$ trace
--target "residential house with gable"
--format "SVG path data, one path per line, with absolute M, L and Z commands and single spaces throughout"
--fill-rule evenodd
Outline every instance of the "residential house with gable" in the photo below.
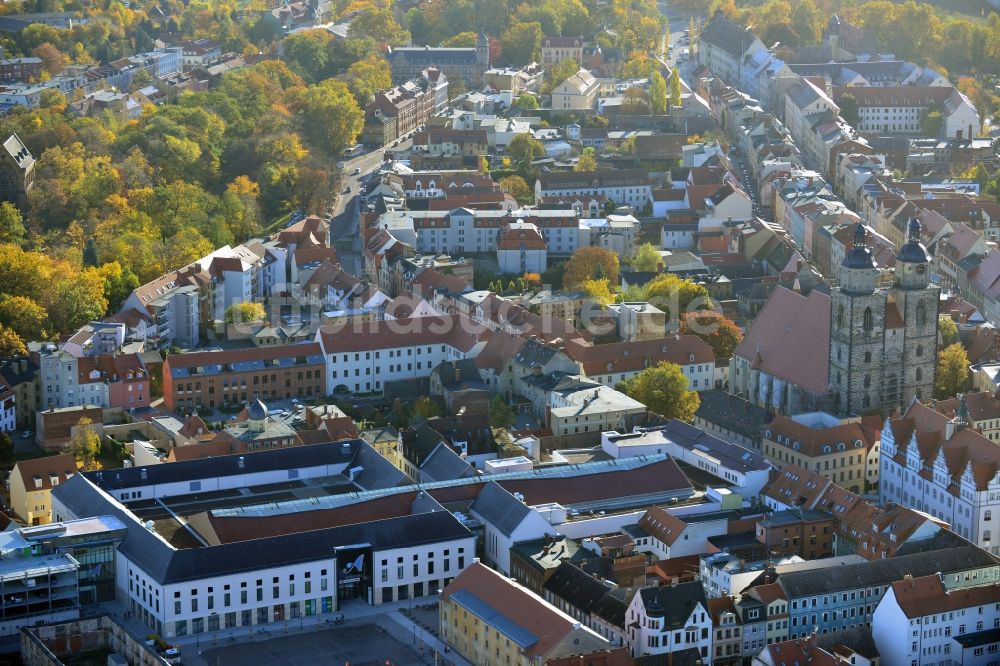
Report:
M 940 574 L 918 577 L 908 575 L 890 585 L 874 612 L 871 630 L 883 663 L 901 664 L 928 663 L 935 661 L 965 664 L 985 664 L 995 660 L 1000 648 L 1000 583 L 957 589 L 947 589 Z
M 704 590 L 700 581 L 692 581 L 671 586 L 649 587 L 638 590 L 630 601 L 626 615 L 626 641 L 634 657 L 675 653 L 694 648 L 700 653 L 704 665 L 709 666 L 713 665 L 712 640 L 712 620 Z

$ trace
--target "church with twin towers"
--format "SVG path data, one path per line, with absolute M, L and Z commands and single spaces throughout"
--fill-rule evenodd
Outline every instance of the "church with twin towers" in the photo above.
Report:
M 834 412 L 855 415 L 879 409 L 887 413 L 907 404 L 915 397 L 920 400 L 932 398 L 937 363 L 938 315 L 939 288 L 930 284 L 930 257 L 920 240 L 921 224 L 914 218 L 908 222 L 907 238 L 895 257 L 895 278 L 891 287 L 885 289 L 877 287 L 877 271 L 872 253 L 867 244 L 865 227 L 859 223 L 856 227 L 853 246 L 840 266 L 839 284 L 831 292 L 830 357 L 830 381 Z
M 855 226 L 853 242 L 837 270 L 829 294 L 817 288 L 805 294 L 778 286 L 755 320 L 730 361 L 729 391 L 776 414 L 792 415 L 812 411 L 827 411 L 844 417 L 880 412 L 887 414 L 907 406 L 913 399 L 924 400 L 932 398 L 937 362 L 939 288 L 930 282 L 930 258 L 921 241 L 921 225 L 917 219 L 909 220 L 906 239 L 896 254 L 892 284 L 884 284 L 869 243 L 867 228 L 860 223 Z

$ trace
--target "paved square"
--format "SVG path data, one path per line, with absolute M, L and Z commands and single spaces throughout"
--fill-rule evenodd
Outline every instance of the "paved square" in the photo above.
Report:
M 376 625 L 369 624 L 357 626 L 338 627 L 332 629 L 289 636 L 277 636 L 271 640 L 247 642 L 203 651 L 202 657 L 209 666 L 245 666 L 250 663 L 256 666 L 315 666 L 319 664 L 361 666 L 384 666 L 387 660 L 394 666 L 421 666 L 425 664 L 411 646 L 402 644 Z M 193 649 L 186 645 L 185 650 Z

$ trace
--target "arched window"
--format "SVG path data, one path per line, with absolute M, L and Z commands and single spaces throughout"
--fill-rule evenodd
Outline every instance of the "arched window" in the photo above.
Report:
M 871 363 L 872 357 L 870 350 L 869 352 L 865 352 L 864 361 L 866 363 Z
M 843 327 L 844 313 L 844 308 L 843 304 L 838 305 L 837 320 L 837 324 L 838 328 Z
M 923 346 L 919 344 L 918 344 L 916 348 L 916 356 L 918 357 L 922 357 L 923 353 Z
M 922 381 L 922 370 L 921 368 L 917 368 L 915 374 L 915 378 L 917 382 Z
M 871 376 L 866 374 L 864 378 L 864 388 L 870 388 L 871 384 Z
M 916 321 L 917 325 L 924 325 L 926 322 L 926 307 L 924 302 L 919 302 L 916 309 Z
M 870 308 L 866 308 L 864 312 L 863 319 L 863 327 L 865 332 L 871 332 L 873 328 L 873 316 Z

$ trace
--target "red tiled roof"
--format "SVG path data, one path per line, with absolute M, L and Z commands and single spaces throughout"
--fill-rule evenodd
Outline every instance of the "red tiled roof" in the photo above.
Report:
M 830 296 L 814 289 L 807 297 L 780 286 L 775 289 L 734 354 L 757 364 L 759 368 L 778 378 L 817 393 L 825 393 L 829 387 L 829 364 L 826 354 L 816 354 L 814 350 L 828 348 L 830 331 Z
M 638 523 L 639 527 L 669 547 L 679 538 L 687 526 L 683 521 L 660 507 L 654 506 L 647 510 Z
M 448 344 L 464 352 L 470 351 L 479 341 L 490 336 L 487 328 L 462 315 L 446 315 L 414 318 L 364 322 L 345 326 L 322 326 L 316 334 L 327 354 L 382 349 L 396 349 L 419 345 Z
M 469 592 L 503 616 L 530 632 L 538 639 L 529 647 L 523 649 L 523 654 L 529 658 L 546 656 L 580 626 L 573 618 L 561 612 L 527 589 L 480 563 L 476 561 L 455 578 L 440 594 L 441 603 L 447 603 L 452 595 L 461 590 Z
M 58 483 L 63 483 L 74 474 L 77 473 L 77 466 L 74 456 L 69 453 L 53 456 L 49 456 L 20 461 L 16 462 L 12 474 L 16 473 L 20 476 L 25 489 L 29 492 L 42 489 L 49 490 L 53 487 L 52 477 L 56 478 Z M 35 477 L 40 478 L 40 485 L 36 486 Z
M 1000 585 L 995 584 L 953 589 L 946 589 L 939 575 L 930 575 L 893 582 L 891 586 L 896 602 L 907 618 L 912 619 L 934 614 L 952 612 L 964 609 L 1000 603 Z
M 567 355 L 581 366 L 585 374 L 589 376 L 638 371 L 665 362 L 686 365 L 693 363 L 714 363 L 716 359 L 712 347 L 696 335 L 674 335 L 656 339 L 595 345 L 583 340 L 570 340 L 566 342 L 565 350 Z

